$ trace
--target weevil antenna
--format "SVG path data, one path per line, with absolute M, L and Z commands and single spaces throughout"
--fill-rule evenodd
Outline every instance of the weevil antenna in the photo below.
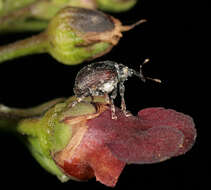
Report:
M 148 58 L 146 58 L 140 66 L 140 76 L 141 74 L 144 78 L 142 71 L 142 69 L 143 65 L 144 65 L 149 62 L 150 62 L 150 59 Z M 161 83 L 161 80 L 159 79 L 149 77 L 145 77 L 145 79 L 155 81 L 153 82 Z
M 147 80 L 151 80 L 155 82 L 160 83 L 162 82 L 160 79 L 148 77 L 145 77 L 143 74 L 142 68 L 144 64 L 148 63 L 150 60 L 149 58 L 146 58 L 140 66 L 140 71 L 138 72 L 132 69 L 133 76 L 134 75 L 138 77 L 144 82 L 146 82 L 146 78 Z

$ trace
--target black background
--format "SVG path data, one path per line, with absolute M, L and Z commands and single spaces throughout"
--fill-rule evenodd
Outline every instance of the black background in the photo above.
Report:
M 148 107 L 160 107 L 172 108 L 178 111 L 191 115 L 194 119 L 198 133 L 198 137 L 195 146 L 185 155 L 161 163 L 149 165 L 131 165 L 126 167 L 120 177 L 115 189 L 185 189 L 189 189 L 205 185 L 203 177 L 206 171 L 202 166 L 201 160 L 201 132 L 203 129 L 200 104 L 201 105 L 203 93 L 199 65 L 196 60 L 197 54 L 195 44 L 195 19 L 197 12 L 197 7 L 187 1 L 161 1 L 141 0 L 133 9 L 125 13 L 117 14 L 111 14 L 120 19 L 125 24 L 131 24 L 140 19 L 144 18 L 149 21 L 137 27 L 131 31 L 126 32 L 117 46 L 107 55 L 96 60 L 111 60 L 119 62 L 137 70 L 145 58 L 150 58 L 151 62 L 144 66 L 144 75 L 159 78 L 163 81 L 161 85 L 150 81 L 143 83 L 137 78 L 131 78 L 125 83 L 126 89 L 125 97 L 128 108 L 135 114 L 141 109 Z M 73 94 L 72 90 L 76 74 L 86 63 L 75 66 L 66 66 L 57 62 L 47 54 L 33 55 L 10 61 L 0 65 L 0 102 L 9 106 L 16 107 L 30 107 L 58 97 L 67 97 Z M 31 184 L 34 188 L 39 188 L 78 189 L 110 189 L 94 180 L 87 182 L 76 182 L 72 181 L 62 184 L 53 176 L 44 171 L 36 162 L 22 144 L 16 139 L 9 135 L 1 134 L 0 138 L 1 154 L 0 158 L 1 166 L 0 177 L 1 185 L 6 185 L 9 189 L 15 184 L 16 188 L 29 189 Z M 32 35 L 26 34 L 0 35 L 0 43 L 4 44 Z M 119 106 L 119 97 L 115 103 Z

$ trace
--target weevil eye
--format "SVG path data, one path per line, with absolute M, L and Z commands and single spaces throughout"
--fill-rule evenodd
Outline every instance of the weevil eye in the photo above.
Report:
M 123 74 L 126 76 L 128 76 L 128 67 L 124 67 L 123 70 Z
M 129 74 L 129 68 L 125 66 L 121 68 L 120 67 L 119 78 L 122 80 L 126 80 L 128 78 Z

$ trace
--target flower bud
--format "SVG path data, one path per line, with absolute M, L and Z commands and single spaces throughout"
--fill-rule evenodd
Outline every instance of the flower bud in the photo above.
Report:
M 109 52 L 119 41 L 122 36 L 122 32 L 127 31 L 131 29 L 138 24 L 145 22 L 145 19 L 141 20 L 134 24 L 129 26 L 123 26 L 119 20 L 111 16 L 105 14 L 99 11 L 95 10 L 73 7 L 67 7 L 58 12 L 58 13 L 51 21 L 45 31 L 28 39 L 22 40 L 0 47 L 0 63 L 17 57 L 24 56 L 30 54 L 43 53 L 47 52 L 52 55 L 55 59 L 64 64 L 71 65 L 78 64 L 88 60 L 94 59 L 103 55 Z
M 0 0 L 0 10 L 1 12 L 3 8 L 3 4 L 2 0 Z
M 82 7 L 90 9 L 94 9 L 96 8 L 96 4 L 95 1 L 91 0 L 52 0 L 46 0 L 42 1 L 33 3 L 30 7 L 31 12 L 30 15 L 33 19 L 38 19 L 49 20 L 53 18 L 56 14 L 57 12 L 63 8 L 68 6 L 75 7 Z
M 97 6 L 98 4 L 99 9 L 106 11 L 113 12 L 121 12 L 126 11 L 132 8 L 137 2 L 137 0 L 96 0 L 97 2 Z
M 81 8 L 68 7 L 59 12 L 50 23 L 48 27 L 47 32 L 49 42 L 49 46 L 48 50 L 51 55 L 60 62 L 67 64 L 77 64 L 87 60 L 93 59 L 102 55 L 110 51 L 113 46 L 116 45 L 122 36 L 121 32 L 122 30 L 122 26 L 119 20 L 116 19 L 99 11 Z

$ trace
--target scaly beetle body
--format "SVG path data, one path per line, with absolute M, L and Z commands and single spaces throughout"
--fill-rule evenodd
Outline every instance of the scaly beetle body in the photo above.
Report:
M 122 64 L 119 64 L 115 62 L 111 61 L 103 61 L 101 62 L 96 62 L 86 66 L 81 69 L 78 73 L 75 80 L 74 91 L 74 93 L 77 98 L 77 100 L 71 104 L 71 107 L 75 106 L 78 102 L 82 101 L 85 97 L 90 96 L 103 96 L 103 95 L 107 97 L 107 101 L 111 104 L 112 118 L 112 119 L 116 119 L 115 113 L 115 109 L 113 101 L 116 98 L 117 94 L 117 90 L 119 86 L 119 91 L 121 98 L 121 108 L 125 114 L 127 116 L 131 115 L 126 111 L 126 107 L 124 98 L 124 94 L 125 90 L 124 83 L 127 79 L 129 77 L 133 75 L 139 76 L 144 83 L 145 79 L 142 73 L 142 71 L 140 68 L 140 72 L 133 70 Z M 109 96 L 110 93 L 110 98 Z

